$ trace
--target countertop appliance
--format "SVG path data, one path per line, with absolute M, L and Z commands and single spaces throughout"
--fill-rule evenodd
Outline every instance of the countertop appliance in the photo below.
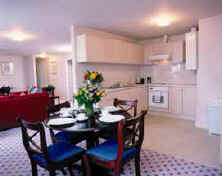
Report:
M 149 89 L 149 105 L 150 107 L 159 108 L 163 108 L 168 109 L 168 98 L 169 90 L 167 86 L 162 87 L 150 86 Z

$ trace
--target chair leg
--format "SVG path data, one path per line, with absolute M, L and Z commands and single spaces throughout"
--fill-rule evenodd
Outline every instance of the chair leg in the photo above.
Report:
M 72 169 L 72 166 L 69 166 L 68 168 L 70 175 L 71 176 L 75 176 Z
M 135 162 L 135 166 L 136 176 L 140 176 L 140 153 L 138 153 L 137 155 L 136 153 Z
M 89 159 L 88 161 L 87 155 L 83 155 L 83 159 L 84 169 L 84 175 L 87 176 L 91 176 L 91 169 L 89 163 Z
M 50 175 L 51 176 L 56 176 L 55 170 L 51 170 L 49 171 Z
M 38 175 L 37 172 L 37 164 L 31 161 L 32 172 L 32 176 L 37 176 Z
M 114 170 L 114 176 L 120 176 L 120 168 L 118 167 L 117 166 Z
M 66 169 L 61 169 L 61 170 L 64 176 L 65 175 L 67 174 L 65 170 Z

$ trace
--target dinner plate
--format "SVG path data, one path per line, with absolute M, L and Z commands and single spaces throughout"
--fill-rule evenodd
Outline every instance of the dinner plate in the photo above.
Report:
M 88 120 L 88 118 L 85 113 L 79 113 L 76 118 L 78 122 L 79 121 L 82 122 L 80 121 L 84 121 Z
M 99 122 L 100 121 L 104 123 L 116 123 L 124 119 L 125 119 L 125 117 L 121 115 L 105 115 L 107 116 L 103 116 L 99 118 Z
M 62 108 L 60 111 L 60 113 L 64 113 L 68 112 L 69 113 L 73 113 L 74 110 L 76 110 L 72 107 L 68 108 Z
M 76 121 L 76 119 L 70 118 L 57 118 L 53 119 L 50 119 L 47 124 L 47 125 L 51 126 L 55 126 L 62 127 L 60 126 L 65 127 L 69 127 L 73 125 Z
M 113 106 L 106 106 L 108 107 L 104 107 L 103 109 L 108 112 L 112 112 L 121 110 L 121 108 Z

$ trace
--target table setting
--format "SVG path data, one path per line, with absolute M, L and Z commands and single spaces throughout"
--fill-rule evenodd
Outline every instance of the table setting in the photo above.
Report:
M 101 73 L 87 71 L 84 75 L 84 84 L 74 95 L 75 104 L 73 101 L 73 107 L 62 108 L 53 118 L 47 119 L 46 123 L 48 127 L 52 128 L 56 130 L 71 131 L 77 132 L 92 131 L 99 130 L 100 128 L 104 128 L 108 125 L 116 124 L 120 121 L 125 119 L 127 115 L 123 110 L 119 108 L 114 106 L 100 107 L 98 105 L 99 101 L 105 96 L 105 91 L 101 89 L 100 83 L 103 81 L 103 77 Z

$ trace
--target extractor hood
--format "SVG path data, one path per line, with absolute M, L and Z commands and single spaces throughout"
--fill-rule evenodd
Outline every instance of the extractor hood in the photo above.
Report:
M 166 54 L 161 54 L 163 55 L 155 55 L 149 56 L 149 59 L 152 61 L 157 61 L 166 60 L 170 59 L 170 55 Z

